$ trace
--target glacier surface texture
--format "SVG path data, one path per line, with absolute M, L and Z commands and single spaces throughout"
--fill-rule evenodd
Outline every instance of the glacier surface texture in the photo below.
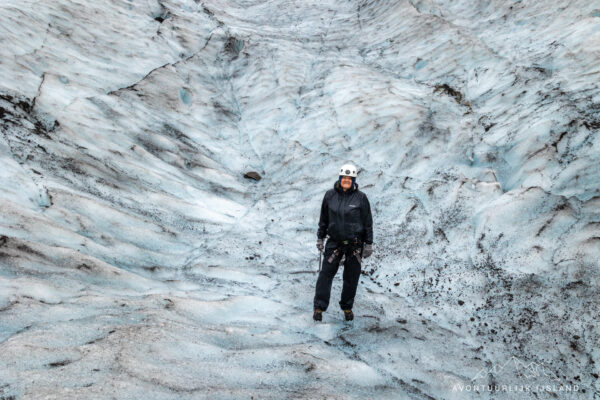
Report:
M 599 275 L 600 243 L 600 5 L 599 1 L 468 0 L 102 0 L 2 0 L 0 8 L 0 399 L 600 399 Z M 357 184 L 368 195 L 374 219 L 374 255 L 365 260 L 354 306 L 355 321 L 346 323 L 339 307 L 342 267 L 334 280 L 330 306 L 320 324 L 312 321 L 312 304 L 319 260 L 315 244 L 321 200 L 336 179 L 339 166 L 349 161 L 360 167 Z M 243 176 L 255 171 L 260 181 Z

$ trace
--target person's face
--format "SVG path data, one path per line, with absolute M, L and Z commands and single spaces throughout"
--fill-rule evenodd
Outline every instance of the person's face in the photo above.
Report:
M 341 185 L 344 190 L 350 189 L 352 185 L 352 181 L 351 177 L 347 176 L 343 176 L 341 180 Z

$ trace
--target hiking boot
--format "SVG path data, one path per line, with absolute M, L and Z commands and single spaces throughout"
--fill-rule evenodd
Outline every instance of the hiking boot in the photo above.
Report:
M 346 322 L 354 319 L 354 315 L 352 311 L 353 310 L 343 310 L 344 312 Z
M 314 309 L 313 319 L 316 321 L 322 321 L 322 310 L 318 309 Z

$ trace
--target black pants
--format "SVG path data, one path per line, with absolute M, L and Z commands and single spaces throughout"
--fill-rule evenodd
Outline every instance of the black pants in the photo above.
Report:
M 342 255 L 345 254 L 343 277 L 343 287 L 339 304 L 342 310 L 352 309 L 355 296 L 360 276 L 361 266 L 360 257 L 362 257 L 362 243 L 358 242 L 351 242 L 347 245 L 328 239 L 325 247 L 323 264 L 317 280 L 314 301 L 314 308 L 324 311 L 328 308 L 332 284 L 333 279 L 337 272 Z M 329 261 L 337 247 L 339 254 L 332 259 L 334 260 Z M 359 258 L 354 254 L 358 250 Z

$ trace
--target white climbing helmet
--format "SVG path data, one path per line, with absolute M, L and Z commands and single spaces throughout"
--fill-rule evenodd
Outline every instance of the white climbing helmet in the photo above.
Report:
M 350 164 L 344 164 L 340 169 L 339 174 L 340 176 L 344 176 L 357 177 L 357 169 L 354 165 Z

